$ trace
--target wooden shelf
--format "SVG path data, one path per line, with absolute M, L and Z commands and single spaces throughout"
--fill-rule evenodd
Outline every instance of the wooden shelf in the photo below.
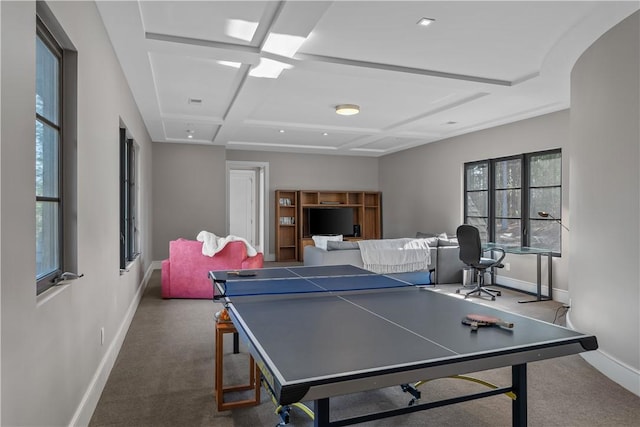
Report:
M 345 236 L 344 240 L 380 239 L 382 235 L 381 216 L 381 193 L 366 191 L 328 191 L 306 190 L 276 190 L 276 259 L 280 261 L 303 260 L 304 246 L 314 244 L 308 231 L 308 223 L 305 217 L 305 208 L 320 207 L 337 207 L 352 208 L 354 215 L 354 224 L 360 225 L 360 236 Z
M 297 229 L 298 219 L 297 215 L 298 211 L 297 207 L 298 193 L 296 190 L 277 190 L 275 193 L 275 205 L 276 228 L 275 248 L 277 261 L 296 261 L 298 258 L 298 238 Z

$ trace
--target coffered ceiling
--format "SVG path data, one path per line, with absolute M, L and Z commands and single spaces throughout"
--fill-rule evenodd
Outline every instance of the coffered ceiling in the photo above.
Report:
M 409 1 L 109 1 L 96 3 L 153 142 L 185 144 L 212 144 L 232 149 L 379 156 L 438 140 L 567 108 L 569 104 L 569 79 L 572 66 L 585 49 L 610 28 L 638 9 L 638 2 L 518 1 L 509 2 Z M 358 104 L 361 113 L 343 117 L 334 111 L 337 104 Z M 423 17 L 435 20 L 427 27 L 416 24 Z

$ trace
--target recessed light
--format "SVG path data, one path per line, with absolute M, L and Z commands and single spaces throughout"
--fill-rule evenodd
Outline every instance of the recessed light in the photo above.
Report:
M 417 25 L 423 26 L 427 26 L 434 22 L 435 20 L 435 19 L 423 17 L 417 23 Z
M 337 114 L 342 115 L 354 115 L 359 113 L 360 109 L 361 108 L 357 105 L 353 104 L 340 104 L 342 105 L 337 105 L 335 108 Z
M 191 139 L 193 138 L 194 130 L 188 129 L 187 131 L 186 129 L 187 137 L 187 138 Z
M 323 132 L 322 135 L 324 136 L 328 136 L 328 133 L 327 132 Z
M 283 133 L 286 131 L 282 129 L 281 130 L 280 128 L 279 133 Z

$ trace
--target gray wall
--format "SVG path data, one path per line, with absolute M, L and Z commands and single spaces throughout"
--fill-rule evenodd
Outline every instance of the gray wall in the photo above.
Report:
M 167 258 L 169 241 L 182 237 L 194 240 L 200 231 L 205 230 L 221 235 L 225 235 L 226 190 L 225 163 L 225 152 L 224 147 L 184 144 L 166 144 L 154 143 L 153 148 L 153 160 L 152 164 L 154 185 L 153 206 L 154 217 L 153 224 L 154 245 L 153 252 L 154 261 Z
M 153 234 L 154 238 L 154 260 L 161 260 L 167 257 L 169 241 L 180 237 L 194 239 L 201 230 L 211 231 L 218 235 L 226 235 L 226 160 L 235 161 L 262 162 L 269 164 L 269 194 L 267 204 L 269 211 L 269 254 L 274 252 L 275 227 L 272 220 L 274 216 L 274 191 L 278 189 L 341 190 L 378 190 L 378 162 L 377 158 L 357 157 L 339 157 L 335 156 L 230 150 L 226 151 L 221 147 L 199 145 L 153 144 L 154 210 Z
M 576 248 L 570 260 L 570 293 L 573 301 L 570 319 L 578 329 L 587 330 L 596 334 L 603 352 L 636 370 L 636 376 L 630 378 L 639 394 L 640 346 L 639 328 L 640 320 L 640 261 L 640 176 L 639 171 L 640 147 L 640 86 L 640 14 L 636 12 L 603 36 L 582 55 L 575 65 L 571 75 L 571 142 L 573 149 L 571 160 L 571 205 L 577 207 L 571 211 L 571 245 Z
M 63 286 L 35 296 L 35 149 L 35 1 L 19 2 L 1 2 L 1 140 L 0 195 L 1 307 L 1 425 L 57 425 L 82 424 L 87 423 L 118 350 L 118 340 L 122 339 L 128 326 L 126 319 L 133 314 L 145 272 L 150 266 L 151 250 L 151 142 L 113 51 L 94 2 L 50 2 L 49 6 L 78 50 L 78 153 L 78 270 L 86 275 L 69 286 Z M 134 262 L 128 272 L 121 275 L 119 269 L 119 119 L 124 121 L 140 148 L 139 161 L 141 258 Z M 104 346 L 100 340 L 100 328 L 105 330 Z
M 463 220 L 463 164 L 467 162 L 557 148 L 563 148 L 563 218 L 568 217 L 569 161 L 570 156 L 569 137 L 569 112 L 566 110 L 425 145 L 380 158 L 380 189 L 383 193 L 383 217 L 385 237 L 414 236 L 417 231 L 454 233 Z M 505 262 L 511 263 L 511 271 L 500 271 L 501 280 L 510 278 L 509 286 L 524 287 L 536 282 L 536 256 L 507 255 Z M 572 251 L 564 234 L 563 238 L 562 257 L 554 259 L 553 272 L 553 286 L 557 296 L 562 296 L 561 290 L 567 290 L 567 261 Z M 547 285 L 546 274 L 543 274 L 543 285 Z M 542 271 L 546 271 L 546 260 Z M 570 229 L 570 222 L 565 222 Z

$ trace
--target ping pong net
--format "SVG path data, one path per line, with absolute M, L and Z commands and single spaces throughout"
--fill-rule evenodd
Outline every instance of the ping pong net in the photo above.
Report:
M 310 267 L 269 268 L 255 270 L 248 274 L 241 275 L 236 272 L 212 272 L 212 276 L 216 289 L 214 296 L 215 300 L 231 297 L 314 293 L 360 291 L 414 286 L 413 284 L 393 277 L 378 274 L 352 266 L 334 266 L 335 268 L 325 268 L 319 269 Z

